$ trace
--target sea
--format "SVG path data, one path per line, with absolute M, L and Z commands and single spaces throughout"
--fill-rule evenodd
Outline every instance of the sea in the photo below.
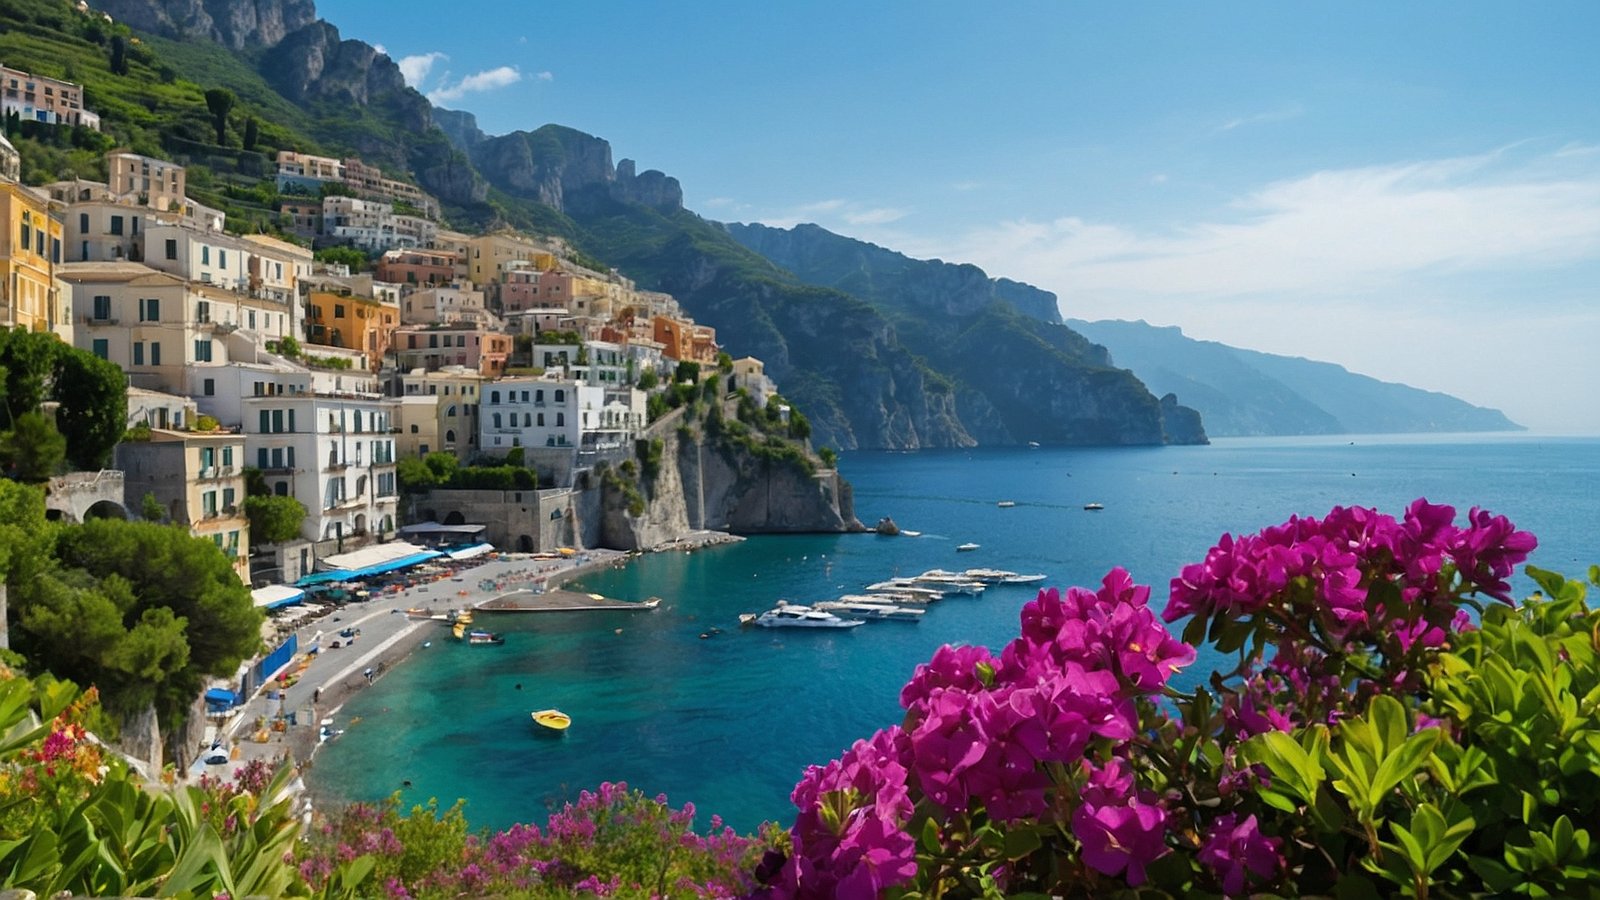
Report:
M 1019 612 L 1038 587 L 998 586 L 977 598 L 955 595 L 931 605 L 919 623 L 873 622 L 847 631 L 740 628 L 738 616 L 771 608 L 778 600 L 826 600 L 886 578 L 937 568 L 994 567 L 1048 575 L 1046 586 L 1096 586 L 1110 568 L 1122 565 L 1164 605 L 1170 580 L 1226 533 L 1249 533 L 1297 514 L 1322 515 L 1335 506 L 1366 505 L 1397 516 L 1416 498 L 1505 515 L 1540 539 L 1530 563 L 1578 578 L 1600 560 L 1600 438 L 1552 438 L 1517 434 L 1225 439 L 1199 447 L 991 449 L 845 453 L 839 467 L 854 487 L 857 516 L 869 526 L 885 515 L 919 536 L 839 535 L 762 536 L 702 551 L 652 554 L 582 579 L 578 588 L 624 599 L 664 598 L 656 611 L 506 615 L 491 621 L 507 638 L 503 647 L 473 647 L 439 640 L 351 699 L 340 713 L 346 733 L 322 748 L 308 777 L 319 794 L 347 801 L 381 799 L 399 790 L 403 804 L 464 800 L 467 820 L 482 829 L 543 820 L 551 809 L 604 781 L 622 781 L 677 805 L 693 802 L 702 828 L 714 813 L 740 831 L 794 816 L 788 795 L 808 765 L 826 763 L 855 741 L 901 719 L 898 692 L 918 664 L 947 642 L 1001 647 L 1017 633 Z M 535 733 L 529 711 L 557 707 L 573 717 L 571 729 L 559 737 Z M 1182 678 L 1190 684 L 1204 682 L 1216 660 L 1203 656 Z M 1533 583 L 1519 573 L 1518 594 L 1531 593 Z

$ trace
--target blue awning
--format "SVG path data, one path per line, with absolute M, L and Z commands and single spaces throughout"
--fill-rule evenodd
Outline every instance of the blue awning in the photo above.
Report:
M 299 602 L 304 598 L 305 592 L 297 588 L 284 585 L 270 585 L 252 590 L 253 602 L 255 606 L 267 609 L 274 609 L 290 604 Z
M 445 555 L 438 551 L 428 550 L 406 556 L 396 559 L 352 570 L 353 576 L 359 578 L 374 575 L 407 567 Z
M 301 577 L 295 585 L 304 587 L 323 583 L 349 580 L 357 576 L 352 570 L 341 570 L 335 570 L 315 573 Z
M 205 691 L 204 699 L 210 703 L 224 704 L 228 706 L 234 706 L 238 701 L 238 695 L 229 690 L 216 688 Z

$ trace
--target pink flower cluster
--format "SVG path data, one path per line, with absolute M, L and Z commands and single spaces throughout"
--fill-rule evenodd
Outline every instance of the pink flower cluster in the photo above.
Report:
M 1507 577 L 1537 544 L 1532 534 L 1516 530 L 1506 518 L 1473 508 L 1464 527 L 1455 525 L 1455 509 L 1418 499 L 1399 520 L 1371 509 L 1335 507 L 1325 518 L 1299 517 L 1251 536 L 1224 536 L 1200 563 L 1187 566 L 1171 584 L 1170 601 L 1162 616 L 1169 622 L 1192 616 L 1214 634 L 1244 628 L 1249 635 L 1233 635 L 1236 645 L 1253 647 L 1235 674 L 1245 679 L 1222 699 L 1229 731 L 1241 737 L 1311 721 L 1331 721 L 1378 689 L 1410 690 L 1420 682 L 1423 656 L 1445 647 L 1452 633 L 1472 625 L 1462 605 L 1465 595 L 1478 592 L 1510 603 Z M 1255 671 L 1268 647 L 1272 652 L 1263 669 Z
M 982 647 L 944 647 L 916 671 L 900 696 L 907 713 L 903 727 L 885 729 L 826 766 L 810 768 L 791 796 L 799 811 L 792 833 L 794 852 L 773 883 L 771 897 L 875 896 L 916 876 L 915 845 L 904 829 L 918 799 L 925 798 L 947 816 L 983 812 L 992 822 L 1009 823 L 1046 817 L 1052 809 L 1050 764 L 1077 766 L 1095 745 L 1118 747 L 1139 732 L 1138 698 L 1160 694 L 1173 674 L 1196 658 L 1194 648 L 1173 638 L 1147 605 L 1149 588 L 1134 584 L 1126 571 L 1115 568 L 1097 590 L 1043 591 L 1021 611 L 1021 634 L 996 658 Z M 1092 775 L 1070 827 L 1085 847 L 1085 863 L 1108 874 L 1126 873 L 1130 884 L 1142 883 L 1143 865 L 1165 852 L 1165 814 L 1151 794 L 1136 790 L 1127 764 L 1115 758 Z

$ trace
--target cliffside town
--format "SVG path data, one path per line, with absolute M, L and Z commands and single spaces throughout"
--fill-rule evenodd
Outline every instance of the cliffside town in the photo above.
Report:
M 490 537 L 510 549 L 536 550 L 573 542 L 631 548 L 659 543 L 687 530 L 841 530 L 856 526 L 836 475 L 818 475 L 806 452 L 788 469 L 752 468 L 730 444 L 711 453 L 682 451 L 676 432 L 665 469 L 653 468 L 656 501 L 620 523 L 608 512 L 597 470 L 631 464 L 652 419 L 666 415 L 680 399 L 716 386 L 718 402 L 783 405 L 760 360 L 723 354 L 714 330 L 691 320 L 672 297 L 577 260 L 564 242 L 504 229 L 473 235 L 443 228 L 436 199 L 360 160 L 280 152 L 276 160 L 285 238 L 229 234 L 225 214 L 188 196 L 184 165 L 123 151 L 106 155 L 107 182 L 73 179 L 32 187 L 19 183 L 17 150 L 0 138 L 0 265 L 6 266 L 4 326 L 49 332 L 122 368 L 128 379 L 130 437 L 117 451 L 128 511 L 157 503 L 165 516 L 218 543 L 247 582 L 294 581 L 328 558 L 395 535 L 404 522 L 402 460 L 444 453 L 462 468 L 481 463 L 523 469 L 515 482 L 545 496 L 525 524 L 495 512 Z M 250 493 L 296 499 L 306 512 L 296 532 L 252 549 L 245 501 Z M 784 480 L 761 506 L 735 497 L 754 480 Z M 560 529 L 530 522 L 551 506 L 571 511 Z M 319 260 L 312 247 L 339 249 Z

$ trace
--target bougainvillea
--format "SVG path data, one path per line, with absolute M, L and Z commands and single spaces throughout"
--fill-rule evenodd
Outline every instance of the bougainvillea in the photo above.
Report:
M 1533 895 L 1552 896 L 1600 885 L 1600 858 L 1583 826 L 1600 813 L 1600 727 L 1593 723 L 1600 690 L 1600 616 L 1583 605 L 1583 586 L 1531 568 L 1529 572 L 1550 595 L 1513 607 L 1508 579 L 1537 543 L 1505 519 L 1474 508 L 1458 526 L 1454 509 L 1417 500 L 1397 519 L 1367 508 L 1336 508 L 1323 518 L 1297 517 L 1253 535 L 1223 536 L 1202 561 L 1181 570 L 1160 617 L 1146 605 L 1150 591 L 1114 568 L 1097 589 L 1044 590 L 1021 611 L 1020 634 L 997 655 L 978 647 L 944 647 L 916 671 L 901 693 L 906 718 L 807 774 L 793 792 L 792 854 L 769 858 L 761 872 L 767 897 L 1098 896 L 1138 887 L 1169 894 L 1336 893 L 1426 895 L 1437 882 L 1454 894 L 1503 891 L 1524 884 Z M 1204 645 L 1232 663 L 1190 693 L 1171 685 Z M 1162 622 L 1184 623 L 1181 641 Z

